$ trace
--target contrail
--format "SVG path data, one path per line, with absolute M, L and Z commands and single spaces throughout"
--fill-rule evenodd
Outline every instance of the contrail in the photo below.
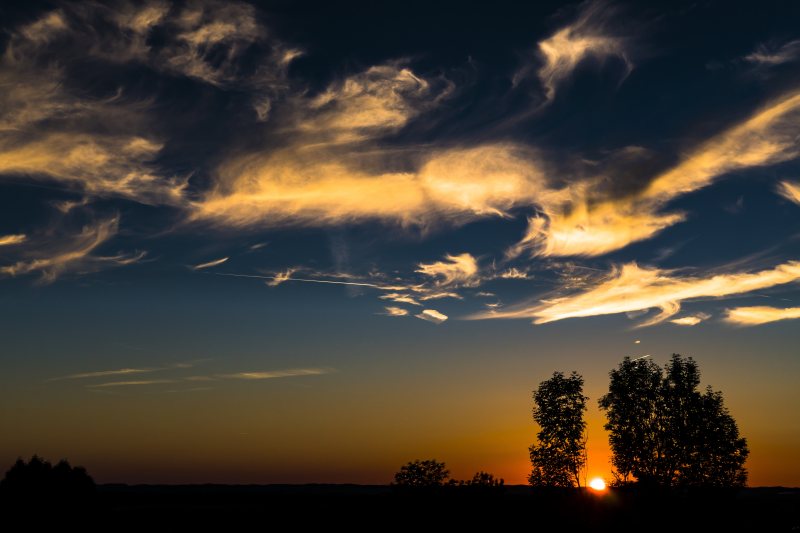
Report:
M 385 286 L 369 283 L 349 282 L 339 281 L 297 278 L 290 277 L 286 278 L 273 276 L 252 275 L 229 273 L 223 273 L 215 272 L 216 275 L 225 276 L 262 279 L 288 281 L 295 281 L 326 284 L 334 284 L 369 287 L 381 290 L 400 290 L 396 287 Z

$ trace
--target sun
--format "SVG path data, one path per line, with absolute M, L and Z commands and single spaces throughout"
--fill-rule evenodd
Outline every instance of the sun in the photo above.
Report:
M 590 488 L 596 491 L 602 491 L 606 490 L 606 484 L 603 478 L 598 477 L 592 479 L 589 483 Z

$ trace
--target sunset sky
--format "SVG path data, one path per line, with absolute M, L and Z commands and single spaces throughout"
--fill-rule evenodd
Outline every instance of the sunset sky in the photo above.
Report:
M 624 358 L 649 355 L 661 365 L 675 352 L 697 359 L 705 385 L 721 391 L 750 448 L 749 484 L 800 486 L 800 3 L 765 1 L 734 10 L 732 2 L 490 2 L 472 10 L 459 3 L 222 2 L 149 2 L 31 2 L 0 6 L 0 470 L 33 453 L 84 465 L 98 482 L 155 483 L 388 483 L 403 462 L 431 458 L 445 461 L 456 479 L 484 469 L 511 483 L 525 483 L 530 470 L 528 447 L 535 439 L 531 391 L 556 370 L 581 372 L 589 398 L 589 476 L 611 478 L 608 443 L 597 401 L 608 389 L 608 372 Z

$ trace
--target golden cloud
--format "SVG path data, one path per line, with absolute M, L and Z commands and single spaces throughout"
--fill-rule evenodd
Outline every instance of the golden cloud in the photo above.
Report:
M 225 257 L 203 263 L 190 267 L 194 270 L 200 270 L 210 268 L 224 263 L 228 261 L 229 257 Z
M 327 374 L 335 371 L 329 368 L 299 368 L 293 369 L 270 371 L 241 372 L 237 373 L 220 375 L 216 377 L 234 379 L 255 380 L 274 379 L 278 378 L 302 376 L 319 375 Z
M 663 321 L 679 312 L 682 301 L 700 298 L 721 297 L 751 292 L 797 281 L 800 277 L 800 261 L 791 261 L 761 272 L 719 274 L 706 277 L 677 276 L 674 272 L 655 268 L 643 268 L 634 263 L 629 263 L 615 269 L 584 291 L 565 296 L 558 296 L 535 303 L 511 306 L 501 311 L 488 311 L 472 315 L 472 319 L 509 318 L 532 318 L 536 325 L 570 318 L 598 316 L 660 309 L 660 313 L 640 324 L 639 327 L 649 326 Z
M 779 182 L 778 192 L 785 198 L 795 203 L 800 204 L 800 183 L 785 181 Z
M 606 2 L 584 2 L 576 20 L 539 42 L 537 48 L 538 55 L 542 63 L 536 74 L 544 90 L 547 101 L 552 101 L 559 86 L 570 77 L 579 65 L 589 59 L 601 62 L 610 57 L 616 57 L 625 63 L 627 76 L 633 68 L 633 64 L 626 49 L 627 45 L 625 39 L 613 34 L 609 29 L 609 14 L 614 12 Z M 531 66 L 526 66 L 515 74 L 513 81 L 515 85 L 531 73 Z
M 131 255 L 120 254 L 113 256 L 97 256 L 92 253 L 117 233 L 119 218 L 115 217 L 90 225 L 86 225 L 78 234 L 60 238 L 55 243 L 42 245 L 42 242 L 34 249 L 27 252 L 27 258 L 10 265 L 0 266 L 0 275 L 13 277 L 38 272 L 43 282 L 51 282 L 64 273 L 74 271 L 89 271 L 108 266 L 122 266 L 134 263 L 144 258 L 145 252 Z
M 479 268 L 476 260 L 470 253 L 464 253 L 457 255 L 445 255 L 445 261 L 439 261 L 428 264 L 420 263 L 417 272 L 430 277 L 435 278 L 438 285 L 464 285 L 468 286 L 478 281 Z
M 388 306 L 384 308 L 387 315 L 392 316 L 406 316 L 410 313 L 405 309 L 401 308 L 392 306 Z
M 10 235 L 0 236 L 0 246 L 9 246 L 19 244 L 25 242 L 27 238 L 27 236 L 23 234 L 12 234 Z
M 670 322 L 677 325 L 686 326 L 694 326 L 709 318 L 710 315 L 703 313 L 697 313 L 699 314 L 686 316 L 675 319 L 670 320 Z
M 800 92 L 795 91 L 784 95 L 756 112 L 747 119 L 715 136 L 687 154 L 676 166 L 657 176 L 640 192 L 619 198 L 606 198 L 601 192 L 604 179 L 584 181 L 573 186 L 562 195 L 563 201 L 557 196 L 550 196 L 551 202 L 540 202 L 544 215 L 530 218 L 526 234 L 521 241 L 508 251 L 508 256 L 515 257 L 526 251 L 542 256 L 601 255 L 652 237 L 664 229 L 684 220 L 687 216 L 681 212 L 665 213 L 661 210 L 671 200 L 709 185 L 721 176 L 732 171 L 777 163 L 795 158 L 799 153 L 796 139 L 800 114 Z
M 725 319 L 727 322 L 742 326 L 753 326 L 777 321 L 793 319 L 800 319 L 800 307 L 788 308 L 778 308 L 766 306 L 753 306 L 751 307 L 739 307 L 726 310 L 726 315 Z
M 535 165 L 530 151 L 510 145 L 490 145 L 469 149 L 452 149 L 435 152 L 415 171 L 374 171 L 364 162 L 354 161 L 338 152 L 326 149 L 314 150 L 283 151 L 269 155 L 253 154 L 229 160 L 220 169 L 218 186 L 201 201 L 193 204 L 193 218 L 209 220 L 235 226 L 288 224 L 325 225 L 373 219 L 397 222 L 401 224 L 427 226 L 443 220 L 456 223 L 486 216 L 507 216 L 510 209 L 550 198 L 557 194 L 546 187 L 542 173 Z
M 430 309 L 425 309 L 414 317 L 437 324 L 441 324 L 448 319 L 448 316 L 436 310 Z

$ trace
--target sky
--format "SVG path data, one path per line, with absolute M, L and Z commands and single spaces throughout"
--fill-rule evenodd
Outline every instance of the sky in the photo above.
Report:
M 608 373 L 626 357 L 649 356 L 662 365 L 675 352 L 698 361 L 704 386 L 720 390 L 750 449 L 749 484 L 800 486 L 800 143 L 800 5 L 780 1 L 736 6 L 730 2 L 491 2 L 468 10 L 462 3 L 147 1 L 143 2 L 32 2 L 0 8 L 0 465 L 37 454 L 84 465 L 99 483 L 387 483 L 406 461 L 431 458 L 446 462 L 456 479 L 487 470 L 511 483 L 525 483 L 530 470 L 528 446 L 535 441 L 531 391 L 556 371 L 582 373 L 588 402 L 588 476 L 611 478 L 610 453 L 597 400 L 608 390 Z

